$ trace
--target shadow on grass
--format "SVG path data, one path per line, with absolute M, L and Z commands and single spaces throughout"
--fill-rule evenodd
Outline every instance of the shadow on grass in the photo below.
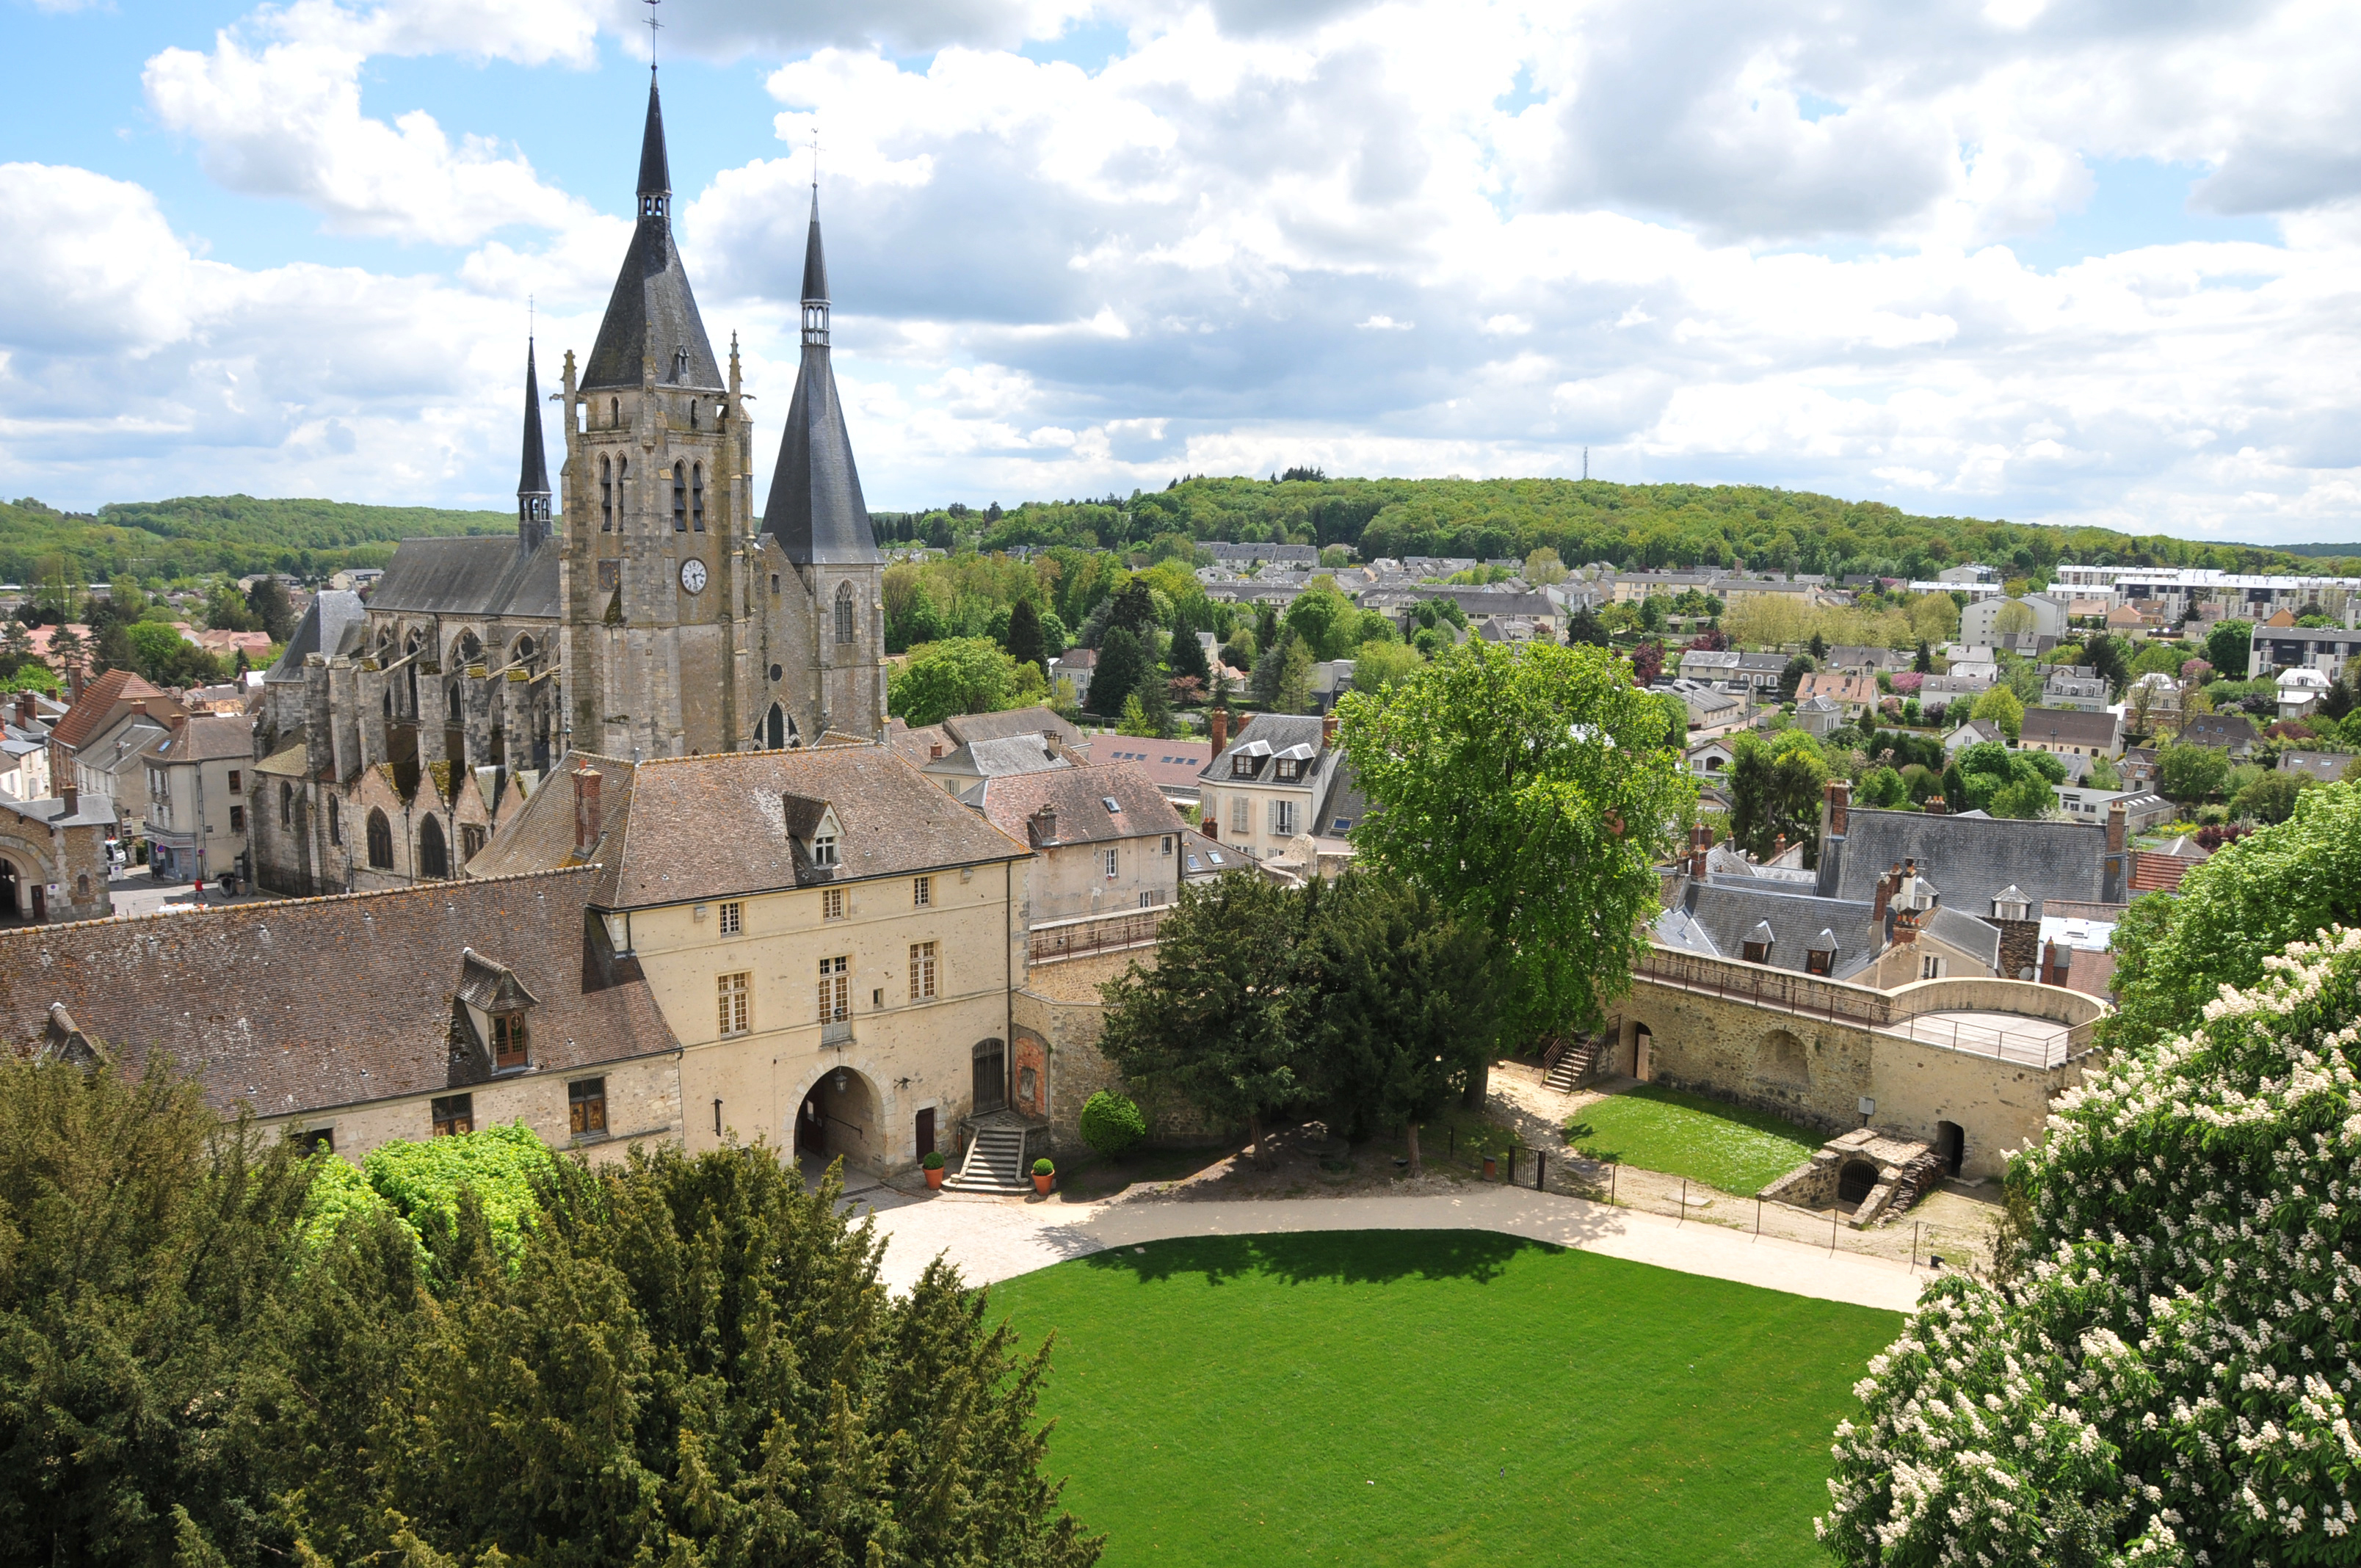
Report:
M 1461 1278 L 1486 1284 L 1498 1277 L 1513 1257 L 1524 1252 L 1561 1250 L 1546 1244 L 1488 1232 L 1385 1230 L 1183 1238 L 1115 1247 L 1079 1260 L 1081 1267 L 1130 1273 L 1144 1282 L 1193 1277 L 1214 1284 L 1251 1275 L 1263 1275 L 1290 1282 L 1387 1283 L 1405 1279 Z

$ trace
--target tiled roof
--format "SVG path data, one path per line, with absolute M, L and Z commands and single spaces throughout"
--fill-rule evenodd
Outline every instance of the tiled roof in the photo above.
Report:
M 1131 763 L 1143 771 L 1163 789 L 1195 795 L 1199 776 L 1213 756 L 1210 741 L 1191 740 L 1152 740 L 1116 736 L 1098 740 L 1092 754 L 1094 762 Z
M 886 745 L 861 743 L 801 750 L 719 754 L 634 763 L 571 753 L 487 850 L 489 873 L 566 863 L 574 860 L 574 769 L 588 762 L 601 773 L 602 842 L 589 856 L 605 869 L 592 900 L 607 909 L 631 908 L 1026 858 L 1029 850 L 957 802 Z M 786 823 L 788 796 L 831 806 L 840 828 L 838 866 L 815 868 Z
M 585 870 L 533 877 L 438 883 L 386 892 L 245 905 L 192 913 L 0 931 L 0 1030 L 19 1046 L 39 1036 L 56 1003 L 134 1075 L 158 1049 L 199 1073 L 208 1102 L 224 1112 L 243 1099 L 268 1115 L 463 1086 L 481 1075 L 454 1058 L 454 1001 L 467 977 L 468 948 L 509 970 L 538 1002 L 531 1015 L 533 1068 L 551 1071 L 676 1047 L 634 962 L 615 959 L 586 903 L 598 873 Z
M 2119 723 L 2114 713 L 2038 707 L 2031 707 L 2024 712 L 2020 739 L 2024 744 L 2074 745 L 2104 749 L 2115 743 Z
M 1116 763 L 993 779 L 984 785 L 981 806 L 987 819 L 1018 843 L 1029 843 L 1028 822 L 1046 806 L 1056 812 L 1056 836 L 1047 847 L 1102 842 L 1181 831 L 1185 825 L 1153 781 L 1138 767 Z M 1111 799 L 1119 809 L 1110 811 L 1105 803 Z
M 1014 738 L 1022 735 L 1055 736 L 1071 747 L 1086 744 L 1081 730 L 1049 707 L 1035 706 L 985 714 L 953 716 L 943 720 L 940 729 L 956 744 L 972 744 L 977 741 Z
M 1683 889 L 1678 903 L 1656 921 L 1656 936 L 1669 947 L 1740 959 L 1750 933 L 1758 924 L 1769 924 L 1773 938 L 1767 962 L 1773 967 L 1803 972 L 1806 952 L 1824 930 L 1834 933 L 1839 948 L 1832 977 L 1841 979 L 1869 963 L 1884 946 L 1883 929 L 1868 901 L 1822 898 L 1802 890 L 1783 890 L 1773 884 L 1752 887 L 1691 883 Z
M 116 668 L 101 674 L 86 685 L 81 697 L 51 729 L 50 740 L 70 750 L 80 748 L 103 732 L 125 707 L 135 701 L 147 700 L 149 713 L 160 718 L 181 712 L 180 706 L 168 695 L 133 671 Z
M 2177 891 L 2188 872 L 2202 862 L 2202 857 L 2186 858 L 2155 851 L 2140 850 L 2134 853 L 2130 885 L 2134 894 Z
M 246 716 L 192 716 L 183 726 L 158 740 L 146 749 L 145 755 L 158 763 L 168 764 L 252 758 L 254 722 Z
M 1993 897 L 2013 883 L 2035 902 L 2034 916 L 2049 899 L 2097 904 L 2103 893 L 2105 844 L 2104 828 L 2095 825 L 1912 813 L 1852 806 L 1847 832 L 1837 853 L 1823 852 L 1818 886 L 1823 894 L 1865 902 L 1872 898 L 1877 882 L 1892 865 L 1910 861 L 1942 890 L 1944 906 L 1979 918 L 1989 913 Z

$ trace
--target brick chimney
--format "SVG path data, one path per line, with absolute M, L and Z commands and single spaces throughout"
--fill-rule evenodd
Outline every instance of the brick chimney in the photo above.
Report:
M 602 775 L 598 769 L 585 762 L 573 774 L 575 799 L 575 852 L 586 855 L 598 841 L 602 832 L 601 809 Z
M 1335 740 L 1338 723 L 1336 716 L 1333 709 L 1323 717 L 1323 749 L 1334 748 Z
M 2124 803 L 2119 799 L 2110 803 L 2105 829 L 2106 836 L 2105 842 L 2107 852 L 2119 855 L 2126 847 L 2127 834 L 2127 817 Z
M 1211 745 L 1213 755 L 1218 757 L 1226 748 L 1229 715 L 1225 707 L 1215 707 L 1209 715 Z
M 1929 796 L 1921 808 L 1925 814 L 1938 816 L 1949 814 L 1949 808 L 1941 795 L 1937 795 Z
M 1045 804 L 1033 814 L 1028 823 L 1030 841 L 1037 848 L 1056 843 L 1059 816 L 1054 806 Z
M 19 726 L 28 729 L 37 722 L 37 708 L 33 694 L 28 690 L 18 693 L 17 710 L 17 722 Z
M 1828 781 L 1824 794 L 1823 838 L 1845 836 L 1848 830 L 1850 791 L 1850 781 L 1839 778 Z
M 1873 905 L 1873 919 L 1883 922 L 1892 900 L 1901 883 L 1903 867 L 1896 861 L 1876 884 Z
M 67 782 L 60 788 L 60 797 L 63 804 L 63 817 L 70 819 L 80 814 L 78 784 Z
M 1688 875 L 1697 881 L 1704 881 L 1708 874 L 1709 856 L 1713 843 L 1712 829 L 1708 826 L 1700 822 L 1692 828 L 1686 870 Z

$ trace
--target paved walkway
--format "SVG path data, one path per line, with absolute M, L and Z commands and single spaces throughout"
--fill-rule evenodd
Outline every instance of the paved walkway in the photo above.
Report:
M 1088 1205 L 904 1194 L 888 1190 L 860 1195 L 889 1245 L 880 1272 L 891 1289 L 906 1290 L 934 1256 L 945 1255 L 970 1284 L 986 1284 L 1109 1248 L 1177 1237 L 1327 1231 L 1480 1229 L 1546 1242 L 1686 1272 L 1826 1299 L 1900 1311 L 1913 1310 L 1927 1272 L 1892 1260 L 1853 1255 L 1621 1209 L 1571 1197 L 1491 1185 L 1445 1194 L 1180 1202 L 1142 1198 Z

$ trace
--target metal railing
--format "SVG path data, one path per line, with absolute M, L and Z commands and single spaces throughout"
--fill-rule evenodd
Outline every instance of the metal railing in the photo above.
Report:
M 1044 923 L 1032 927 L 1027 933 L 1028 959 L 1033 963 L 1053 962 L 1082 956 L 1155 944 L 1162 923 L 1173 906 L 1164 905 L 1105 915 Z
M 850 1045 L 853 1038 L 853 1025 L 850 1020 L 839 1021 L 823 1021 L 821 1041 L 823 1047 L 831 1047 Z
M 1660 983 L 1797 1014 L 1836 1020 L 1847 1019 L 1883 1028 L 1898 1016 L 1892 999 L 1881 992 L 1811 976 L 1651 948 L 1636 968 L 1636 975 Z

